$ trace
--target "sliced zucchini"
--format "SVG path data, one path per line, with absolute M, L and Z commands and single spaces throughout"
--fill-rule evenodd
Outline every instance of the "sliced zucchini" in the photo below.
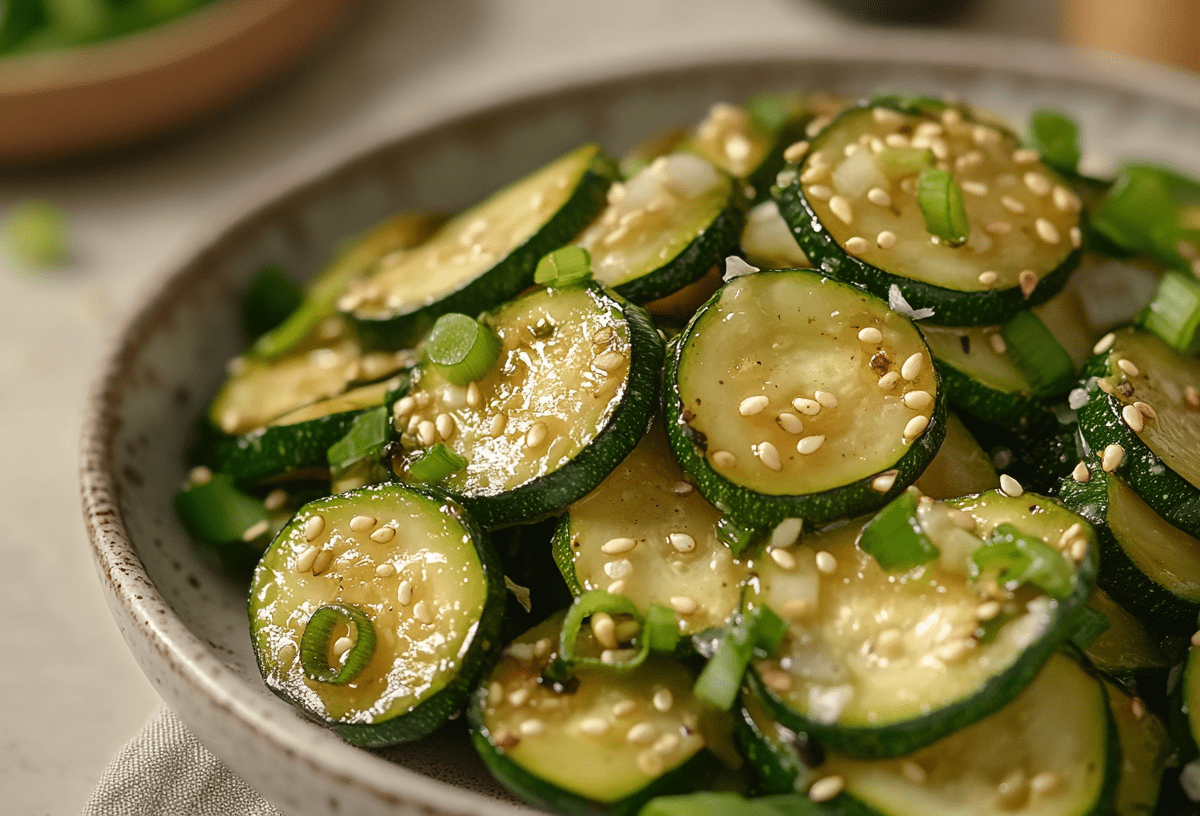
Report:
M 688 634 L 723 625 L 740 604 L 742 585 L 749 573 L 747 562 L 739 558 L 721 540 L 718 532 L 723 516 L 694 489 L 672 458 L 661 423 L 656 423 L 629 456 L 599 486 L 570 507 L 554 538 L 555 558 L 568 585 L 576 595 L 597 588 L 630 598 L 644 615 L 652 602 L 675 609 L 681 632 Z
M 1162 680 L 1165 688 L 1166 674 L 1173 662 L 1157 641 L 1139 620 L 1120 606 L 1101 588 L 1097 586 L 1087 606 L 1108 619 L 1108 628 L 1095 639 L 1083 652 L 1095 668 L 1107 675 L 1140 687 L 1145 679 Z M 1109 567 L 1109 559 L 1104 555 L 1102 546 L 1105 572 Z
M 984 492 L 999 487 L 999 479 L 991 459 L 954 413 L 948 413 L 946 419 L 946 432 L 944 440 L 933 460 L 914 484 L 923 493 L 935 499 L 947 499 Z
M 1088 250 L 1083 256 L 1078 269 L 1073 273 L 1065 291 L 1074 295 L 1083 312 L 1090 334 L 1096 338 L 1120 326 L 1133 322 L 1144 307 L 1152 301 L 1164 271 L 1162 263 L 1141 257 L 1113 258 Z
M 608 195 L 609 204 L 600 217 L 574 241 L 590 253 L 594 280 L 639 304 L 666 296 L 698 280 L 736 245 L 744 219 L 740 193 L 733 179 L 693 153 L 674 153 L 658 158 L 626 182 L 614 184 Z
M 439 315 L 451 312 L 477 313 L 510 298 L 531 284 L 536 263 L 543 255 L 571 241 L 599 212 L 616 169 L 595 145 L 585 145 L 494 194 L 490 198 L 450 220 L 417 249 L 384 258 L 370 274 L 353 282 L 339 301 L 339 309 L 351 315 L 365 345 L 396 349 L 416 341 Z
M 590 284 L 553 289 L 538 289 L 483 316 L 480 321 L 500 338 L 500 357 L 489 373 L 467 387 L 454 385 L 431 364 L 415 371 L 412 399 L 396 403 L 396 416 L 406 453 L 393 463 L 398 476 L 409 481 L 415 455 L 440 442 L 467 463 L 440 483 L 489 528 L 530 521 L 558 512 L 596 486 L 633 448 L 652 423 L 657 406 L 663 343 L 644 310 Z
M 545 673 L 556 658 L 563 615 L 557 615 L 507 646 L 499 661 L 475 695 L 468 714 L 475 746 L 492 774 L 514 794 L 536 806 L 564 814 L 634 814 L 653 796 L 696 790 L 708 784 L 720 764 L 708 746 L 715 741 L 728 741 L 728 723 L 692 696 L 693 673 L 681 663 L 653 655 L 635 669 L 578 668 L 568 680 L 550 681 Z M 584 645 L 600 651 L 594 641 Z
M 753 198 L 764 196 L 784 162 L 783 154 L 790 144 L 802 137 L 804 126 L 814 115 L 807 98 L 801 94 L 764 94 L 749 101 L 745 106 L 717 103 L 711 106 L 705 118 L 698 124 L 687 145 L 722 170 L 747 185 Z
M 805 734 L 798 734 L 775 720 L 758 698 L 750 694 L 741 694 L 741 710 L 735 718 L 735 739 L 747 765 L 747 769 L 755 780 L 755 792 L 759 795 L 785 794 L 805 791 L 819 776 L 815 769 L 825 762 L 826 753 L 823 747 Z
M 251 635 L 259 668 L 269 689 L 333 728 L 343 738 L 358 745 L 379 746 L 417 739 L 432 732 L 461 708 L 497 649 L 505 589 L 501 568 L 488 540 L 458 505 L 437 491 L 387 484 L 319 499 L 304 506 L 274 540 L 256 569 L 250 591 Z M 331 630 L 322 631 L 316 612 L 323 607 L 340 611 Z M 364 649 L 364 633 L 373 635 L 374 649 Z
M 1153 713 L 1146 710 L 1145 705 L 1125 691 L 1119 684 L 1106 680 L 1104 684 L 1120 743 L 1121 753 L 1120 771 L 1116 788 L 1113 812 L 1117 816 L 1151 816 L 1155 813 L 1165 769 L 1175 750 L 1164 723 Z
M 1063 180 L 1032 153 L 1021 150 L 1015 135 L 994 126 L 973 121 L 956 108 L 918 111 L 877 104 L 848 110 L 813 139 L 811 149 L 798 165 L 789 166 L 774 193 L 780 209 L 809 259 L 833 276 L 858 284 L 885 299 L 894 285 L 913 309 L 933 309 L 933 321 L 942 325 L 984 325 L 1004 322 L 1018 311 L 1043 302 L 1061 289 L 1080 258 L 1080 204 Z M 929 233 L 916 184 L 922 169 L 935 167 L 951 173 L 965 203 L 966 229 L 962 244 Z
M 764 272 L 733 278 L 695 316 L 674 344 L 664 374 L 666 427 L 673 454 L 707 499 L 745 528 L 771 528 L 790 517 L 821 524 L 879 507 L 919 476 L 935 455 L 945 433 L 945 400 L 927 347 L 912 322 L 867 293 L 806 270 Z
M 796 241 L 792 231 L 779 213 L 778 206 L 772 199 L 757 205 L 749 211 L 740 241 L 741 249 L 749 263 L 761 269 L 807 268 L 812 266 Z
M 754 663 L 749 685 L 783 726 L 819 739 L 827 747 L 851 756 L 882 758 L 905 754 L 992 714 L 1018 695 L 1050 655 L 1071 636 L 1094 583 L 1096 564 L 1093 532 L 1084 520 L 1050 500 L 1027 494 L 1015 499 L 995 492 L 939 504 L 923 498 L 903 524 L 925 535 L 933 559 L 912 567 L 899 566 L 888 572 L 857 543 L 864 526 L 859 520 L 806 538 L 803 546 L 770 552 L 758 567 L 760 594 L 747 599 L 752 606 L 763 602 L 790 622 L 788 636 L 773 657 Z M 1021 545 L 1057 583 L 1031 575 L 1027 582 L 993 570 L 988 561 L 1002 552 L 983 539 L 1003 524 L 1013 525 L 1030 544 Z M 903 544 L 899 531 L 885 539 L 888 548 Z M 879 518 L 901 506 L 893 503 Z
M 1200 609 L 1200 540 L 1174 527 L 1154 510 L 1120 477 L 1105 471 L 1097 459 L 1084 460 L 1089 472 L 1086 483 L 1071 477 L 1063 479 L 1061 497 L 1065 503 L 1092 523 L 1097 532 L 1104 566 L 1099 582 L 1116 602 L 1158 627 L 1184 634 L 1194 631 Z
M 1186 717 L 1189 734 L 1194 745 L 1200 745 L 1200 646 L 1192 645 L 1188 652 L 1183 673 L 1183 680 L 1181 688 L 1182 702 L 1182 710 Z
M 1101 341 L 1103 350 L 1085 365 L 1084 376 L 1089 378 L 1089 401 L 1079 409 L 1079 430 L 1092 451 L 1103 454 L 1110 470 L 1117 472 L 1154 511 L 1173 525 L 1194 536 L 1200 536 L 1200 386 L 1200 359 L 1177 353 L 1153 335 L 1133 329 L 1122 329 Z

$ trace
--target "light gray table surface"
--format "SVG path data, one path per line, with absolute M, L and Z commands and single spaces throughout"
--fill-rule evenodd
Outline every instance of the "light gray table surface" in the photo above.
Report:
M 0 254 L 0 518 L 0 655 L 0 811 L 16 816 L 78 813 L 111 756 L 142 726 L 158 699 L 127 651 L 105 605 L 91 561 L 79 510 L 76 470 L 82 403 L 111 337 L 151 283 L 201 235 L 289 176 L 310 172 L 403 126 L 518 88 L 534 88 L 609 64 L 626 65 L 732 45 L 803 43 L 845 35 L 858 25 L 815 3 L 796 0 L 612 0 L 601 3 L 560 0 L 374 0 L 312 59 L 254 97 L 183 133 L 112 156 L 44 170 L 0 171 L 0 212 L 29 197 L 51 198 L 67 211 L 77 260 L 67 271 L 35 277 L 20 273 Z M 1004 35 L 1049 37 L 1053 13 L 1043 0 L 978 2 L 958 23 L 962 28 Z

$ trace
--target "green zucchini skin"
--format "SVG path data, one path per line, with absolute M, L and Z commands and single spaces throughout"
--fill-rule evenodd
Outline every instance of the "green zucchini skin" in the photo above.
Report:
M 1021 431 L 1052 417 L 1052 413 L 1042 401 L 1024 392 L 1002 392 L 980 383 L 967 373 L 940 359 L 934 357 L 949 403 L 955 411 L 1016 431 Z
M 396 349 L 413 345 L 428 331 L 440 315 L 453 312 L 476 314 L 508 300 L 533 284 L 534 269 L 542 256 L 571 242 L 603 209 L 609 187 L 618 174 L 614 162 L 602 154 L 597 154 L 588 170 L 583 174 L 570 198 L 534 235 L 487 271 L 441 300 L 401 313 L 381 318 L 370 318 L 349 314 L 364 349 Z
M 756 795 L 792 794 L 803 787 L 800 782 L 813 774 L 800 759 L 796 752 L 778 745 L 764 733 L 744 704 L 734 715 L 734 738 L 738 748 L 746 762 L 747 769 L 754 781 Z
M 1016 478 L 1026 490 L 1050 497 L 1058 496 L 1063 478 L 1067 476 L 1083 454 L 1078 438 L 1078 429 L 1074 422 L 1064 423 L 1050 410 L 1033 419 L 1024 429 L 1015 430 L 1008 426 L 987 422 L 970 415 L 960 415 L 969 430 L 991 454 L 998 471 Z
M 569 515 L 564 515 L 555 528 L 551 541 L 551 550 L 554 561 L 571 595 L 575 597 L 582 595 L 584 591 L 577 578 L 574 563 L 575 559 L 571 543 L 572 534 Z
M 893 487 L 883 494 L 871 488 L 871 481 L 877 474 L 824 492 L 799 496 L 768 496 L 731 482 L 712 467 L 691 431 L 678 382 L 679 369 L 685 348 L 704 312 L 720 303 L 722 288 L 700 308 L 668 348 L 663 377 L 663 408 L 667 433 L 672 452 L 682 469 L 690 475 L 703 497 L 742 526 L 754 529 L 773 527 L 788 518 L 802 518 L 808 524 L 820 525 L 877 510 L 898 495 L 920 475 L 936 454 L 945 437 L 947 401 L 936 366 L 937 391 L 929 425 L 891 468 L 899 471 Z M 773 270 L 769 273 L 812 270 Z
M 270 426 L 235 437 L 225 436 L 212 428 L 215 439 L 202 455 L 202 462 L 217 471 L 229 473 L 239 485 L 254 485 L 277 480 L 300 478 L 328 473 L 327 450 L 348 432 L 354 421 L 363 411 L 357 410 L 337 413 L 289 426 Z

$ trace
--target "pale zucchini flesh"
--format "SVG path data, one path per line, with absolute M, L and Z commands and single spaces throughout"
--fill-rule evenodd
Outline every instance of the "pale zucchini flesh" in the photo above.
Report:
M 1139 570 L 1172 594 L 1196 604 L 1200 604 L 1200 540 L 1171 525 L 1158 514 L 1119 477 L 1109 477 L 1107 525 L 1114 538 L 1125 554 Z
M 949 499 L 999 488 L 999 478 L 990 456 L 982 448 L 956 415 L 948 413 L 946 419 L 946 435 L 935 457 L 914 484 L 923 493 L 935 499 Z

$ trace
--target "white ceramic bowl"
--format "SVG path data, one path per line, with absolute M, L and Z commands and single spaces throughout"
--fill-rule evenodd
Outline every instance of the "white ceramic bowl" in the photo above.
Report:
M 351 748 L 271 695 L 260 681 L 249 643 L 244 588 L 204 567 L 171 513 L 171 496 L 184 477 L 183 450 L 191 423 L 222 379 L 224 361 L 236 352 L 238 292 L 258 266 L 270 260 L 303 275 L 311 275 L 338 241 L 400 207 L 459 208 L 580 142 L 595 140 L 616 152 L 666 126 L 696 120 L 713 100 L 740 99 L 759 90 L 819 86 L 859 95 L 881 88 L 957 94 L 1023 122 L 1032 109 L 1053 105 L 1080 119 L 1088 153 L 1158 158 L 1200 172 L 1200 78 L 1134 64 L 1098 65 L 1050 48 L 922 36 L 889 35 L 791 53 L 734 54 L 638 71 L 618 70 L 567 86 L 508 98 L 412 131 L 246 207 L 245 214 L 195 248 L 190 260 L 168 273 L 119 337 L 92 396 L 83 434 L 82 480 L 84 510 L 99 570 L 111 609 L 130 648 L 166 702 L 213 752 L 282 810 L 295 816 L 346 814 L 507 814 L 520 809 L 487 775 L 458 723 L 417 744 L 374 752 Z

